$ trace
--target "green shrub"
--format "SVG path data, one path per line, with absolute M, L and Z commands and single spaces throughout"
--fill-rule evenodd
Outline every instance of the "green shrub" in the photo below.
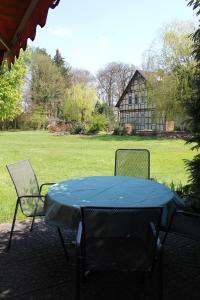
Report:
M 184 185 L 180 182 L 176 184 L 172 181 L 169 185 L 170 189 L 174 191 L 181 197 L 186 197 L 188 195 L 189 191 L 189 185 Z
M 37 109 L 32 113 L 22 113 L 16 120 L 17 124 L 17 128 L 24 130 L 31 130 L 31 129 L 35 130 L 40 129 L 44 129 L 47 127 L 48 123 L 48 121 L 46 117 L 41 109 Z
M 92 116 L 90 123 L 88 127 L 88 133 L 90 134 L 94 134 L 99 132 L 100 131 L 105 131 L 107 129 L 108 125 L 108 120 L 106 116 L 102 114 L 96 114 Z
M 77 122 L 73 124 L 72 127 L 71 134 L 85 134 L 86 132 L 86 128 L 85 123 L 81 122 Z
M 123 126 L 118 125 L 118 126 L 115 127 L 113 131 L 113 135 L 120 135 L 118 136 L 126 135 L 126 132 Z
M 30 130 L 31 129 L 35 129 L 33 130 L 41 129 L 45 129 L 47 127 L 48 123 L 48 121 L 43 112 L 41 109 L 38 109 L 34 111 L 29 121 Z

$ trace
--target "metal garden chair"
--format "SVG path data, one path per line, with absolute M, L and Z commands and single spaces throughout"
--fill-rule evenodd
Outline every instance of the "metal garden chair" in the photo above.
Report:
M 81 212 L 81 221 L 79 225 L 76 242 L 76 299 L 79 300 L 81 297 L 81 287 L 83 282 L 88 271 L 130 271 L 140 273 L 144 282 L 147 274 L 151 277 L 156 262 L 160 262 L 160 269 L 159 299 L 162 299 L 162 268 L 161 259 L 162 247 L 159 241 L 159 234 L 162 211 L 162 208 L 152 207 L 154 208 L 119 208 L 97 207 L 82 207 Z
M 35 217 L 40 217 L 44 216 L 44 195 L 42 195 L 42 188 L 46 185 L 51 185 L 55 183 L 45 183 L 39 186 L 37 178 L 35 173 L 29 160 L 23 160 L 6 166 L 15 187 L 17 198 L 11 230 L 9 239 L 7 247 L 7 250 L 9 250 L 11 246 L 12 237 L 14 229 L 18 208 L 20 206 L 22 213 L 27 217 L 31 217 L 32 221 L 30 231 L 32 231 L 35 219 Z M 59 228 L 58 227 L 58 231 L 61 241 L 62 245 L 64 248 L 66 255 L 68 256 L 66 248 L 65 249 L 63 238 Z
M 117 149 L 115 153 L 115 168 L 114 175 L 117 176 L 129 176 L 147 179 L 150 179 L 150 152 L 146 149 Z

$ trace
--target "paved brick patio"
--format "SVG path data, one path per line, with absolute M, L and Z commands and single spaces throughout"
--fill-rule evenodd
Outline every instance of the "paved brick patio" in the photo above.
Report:
M 10 224 L 0 224 L 0 299 L 27 300 L 58 300 L 70 300 L 74 299 L 74 270 L 75 266 L 74 257 L 74 251 L 71 245 L 70 250 L 71 262 L 67 262 L 56 231 L 53 227 L 47 226 L 43 221 L 38 221 L 33 232 L 29 232 L 30 222 L 18 222 L 14 236 L 12 246 L 9 252 L 5 252 L 5 246 L 7 242 Z M 178 217 L 174 226 L 176 233 L 170 233 L 165 246 L 164 261 L 164 300 L 200 300 L 200 240 L 197 226 L 200 226 L 199 219 L 192 219 L 188 221 L 186 217 Z M 137 279 L 129 275 L 113 274 L 111 275 L 105 274 L 93 274 L 88 280 L 86 287 L 83 291 L 83 299 L 90 300 L 105 300 L 109 299 L 122 300 L 144 299 L 144 294 L 141 285 Z M 156 299 L 156 280 L 151 285 L 152 296 L 151 299 Z M 196 230 L 197 235 L 193 234 Z

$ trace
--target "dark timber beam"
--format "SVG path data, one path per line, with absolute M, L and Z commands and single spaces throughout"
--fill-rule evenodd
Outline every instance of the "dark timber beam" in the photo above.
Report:
M 8 42 L 3 38 L 4 37 L 0 35 L 0 42 L 9 52 L 10 50 L 10 46 Z

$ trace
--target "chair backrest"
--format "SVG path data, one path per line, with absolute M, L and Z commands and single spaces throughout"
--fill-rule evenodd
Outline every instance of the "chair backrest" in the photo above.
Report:
M 150 152 L 146 149 L 117 149 L 115 153 L 115 176 L 128 176 L 141 178 L 148 179 L 150 178 Z
M 114 269 L 143 270 L 150 270 L 153 266 L 156 250 L 157 241 L 159 232 L 162 212 L 162 208 L 158 207 L 142 208 L 119 208 L 97 207 L 84 207 L 81 209 L 82 221 L 82 247 L 85 258 L 85 263 L 95 269 Z
M 39 195 L 39 187 L 37 179 L 33 169 L 29 160 L 24 160 L 17 162 L 6 166 L 10 175 L 16 190 L 17 195 L 20 197 L 20 196 L 31 195 Z
M 28 195 L 30 196 L 39 195 L 39 187 L 36 175 L 35 174 L 33 169 L 29 160 L 23 160 L 15 163 L 10 164 L 6 166 L 15 187 L 16 192 L 18 197 L 26 196 Z M 23 197 L 25 198 L 22 198 L 20 203 L 22 210 L 25 215 L 30 215 L 34 209 L 36 204 L 37 199 L 30 199 Z

